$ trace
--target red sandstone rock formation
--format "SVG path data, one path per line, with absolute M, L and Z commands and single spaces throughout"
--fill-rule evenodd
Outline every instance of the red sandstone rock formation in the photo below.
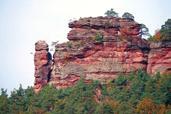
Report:
M 135 21 L 121 18 L 107 17 L 98 17 L 94 18 L 91 17 L 87 18 L 81 18 L 80 20 L 69 23 L 69 27 L 73 29 L 68 33 L 68 39 L 71 40 L 85 40 L 90 39 L 96 35 L 98 33 L 104 35 L 105 38 L 111 37 L 110 38 L 118 36 L 122 37 L 126 36 L 128 39 L 129 35 L 131 37 L 136 37 L 140 35 L 140 28 L 141 30 L 140 24 L 136 23 Z
M 171 42 L 160 42 L 158 43 L 151 43 L 150 47 L 151 49 L 151 50 L 148 57 L 148 63 L 147 72 L 150 74 L 154 74 L 158 72 L 160 72 L 162 74 L 171 74 Z
M 36 51 L 34 56 L 35 72 L 35 79 L 34 88 L 35 92 L 39 92 L 44 85 L 46 85 L 49 79 L 47 78 L 51 78 L 48 76 L 50 75 L 51 61 L 51 55 L 48 51 L 48 46 L 46 42 L 44 41 L 39 41 L 35 43 L 35 51 Z
M 50 55 L 48 51 L 48 45 L 43 41 L 38 41 L 35 46 L 35 76 L 35 91 L 38 92 L 42 87 L 48 83 L 53 85 L 57 88 L 65 88 L 74 85 L 82 77 L 87 84 L 92 80 L 98 80 L 103 83 L 105 83 L 115 78 L 120 75 L 124 74 L 128 74 L 133 71 L 137 71 L 138 69 L 142 69 L 148 73 L 153 74 L 157 72 L 164 73 L 171 73 L 171 42 L 153 43 L 149 46 L 149 42 L 148 42 L 140 37 L 140 25 L 134 21 L 120 18 L 106 17 L 98 17 L 94 18 L 90 17 L 91 18 L 83 18 L 77 21 L 69 23 L 71 30 L 68 34 L 68 42 L 56 45 L 56 49 L 53 58 L 53 64 L 51 63 L 51 59 Z
M 140 28 L 139 24 L 131 20 L 129 20 L 118 18 L 100 17 L 95 18 L 83 18 L 77 21 L 69 23 L 69 27 L 73 29 L 68 33 L 68 37 L 69 41 L 65 43 L 56 45 L 56 51 L 54 54 L 54 64 L 51 76 L 50 83 L 59 88 L 65 88 L 74 84 L 81 78 L 87 81 L 90 80 L 98 80 L 105 83 L 115 78 L 121 74 L 127 74 L 133 71 L 137 71 L 138 69 L 142 69 L 146 70 L 147 66 L 148 51 L 149 49 L 147 41 L 140 38 L 139 35 Z

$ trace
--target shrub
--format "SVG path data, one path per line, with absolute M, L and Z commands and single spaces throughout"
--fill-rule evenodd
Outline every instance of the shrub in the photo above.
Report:
M 95 37 L 95 41 L 98 43 L 102 43 L 103 41 L 103 35 L 99 33 L 97 33 Z

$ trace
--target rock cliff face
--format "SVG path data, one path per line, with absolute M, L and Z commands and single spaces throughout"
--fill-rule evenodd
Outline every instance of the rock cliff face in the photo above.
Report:
M 68 34 L 68 42 L 56 45 L 56 49 L 53 58 L 53 65 L 51 62 L 51 58 L 48 52 L 48 47 L 46 43 L 41 41 L 36 43 L 35 64 L 35 90 L 40 90 L 42 86 L 48 83 L 53 85 L 57 88 L 65 88 L 74 85 L 82 77 L 87 83 L 91 80 L 98 80 L 104 84 L 120 75 L 124 74 L 128 74 L 133 71 L 137 71 L 138 69 L 142 69 L 150 73 L 154 73 L 159 70 L 162 73 L 169 72 L 170 74 L 171 66 L 168 65 L 171 64 L 170 58 L 171 56 L 171 46 L 165 43 L 159 44 L 153 44 L 149 45 L 147 41 L 141 38 L 141 28 L 139 24 L 132 20 L 124 19 L 120 18 L 102 17 L 98 17 L 94 18 L 90 17 L 91 18 L 83 18 L 77 21 L 69 22 L 70 31 Z
M 150 46 L 151 50 L 148 57 L 148 64 L 147 71 L 149 74 L 153 74 L 159 72 L 162 74 L 171 74 L 171 42 L 160 42 L 158 43 L 151 43 Z

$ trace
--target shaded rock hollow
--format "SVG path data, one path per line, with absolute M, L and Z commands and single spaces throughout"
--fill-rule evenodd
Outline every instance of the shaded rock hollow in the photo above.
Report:
M 57 88 L 65 88 L 74 85 L 82 77 L 87 83 L 91 80 L 98 80 L 103 83 L 106 83 L 120 75 L 125 74 L 129 74 L 130 72 L 134 72 L 139 69 L 143 69 L 143 70 L 153 74 L 158 71 L 162 73 L 170 73 L 171 67 L 171 62 L 169 57 L 171 57 L 171 46 L 165 43 L 157 44 L 151 44 L 144 39 L 141 38 L 141 25 L 136 22 L 135 21 L 121 18 L 105 17 L 96 17 L 94 18 L 91 17 L 87 18 L 82 18 L 76 21 L 69 23 L 69 26 L 71 29 L 67 37 L 69 41 L 61 44 L 57 44 L 54 52 L 52 61 L 48 51 L 48 47 L 46 43 L 42 41 L 38 41 L 35 45 L 36 45 L 35 59 L 35 89 L 40 90 L 44 85 L 48 83 L 53 85 Z

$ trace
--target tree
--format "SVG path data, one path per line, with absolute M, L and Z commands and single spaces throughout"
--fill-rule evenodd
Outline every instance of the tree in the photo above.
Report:
M 8 114 L 9 112 L 9 104 L 8 106 L 9 102 L 7 95 L 8 96 L 7 94 L 7 90 L 1 89 L 0 98 L 0 114 Z
M 64 89 L 56 89 L 52 86 L 48 85 L 43 88 L 38 94 L 35 94 L 32 87 L 28 87 L 27 89 L 23 89 L 21 86 L 13 91 L 9 97 L 7 95 L 6 90 L 2 89 L 0 93 L 0 114 L 114 114 L 112 113 L 121 114 L 170 114 L 171 112 L 171 75 L 163 75 L 157 74 L 153 76 L 149 76 L 147 73 L 142 71 L 143 70 L 139 70 L 135 73 L 131 73 L 129 76 L 119 76 L 118 78 L 107 84 L 101 84 L 97 81 L 92 82 L 86 84 L 82 78 L 78 83 L 71 87 Z M 97 87 L 101 91 L 99 97 L 98 95 L 99 101 L 98 103 L 96 99 L 97 95 Z
M 165 24 L 161 26 L 161 28 L 162 29 L 156 30 L 155 34 L 148 39 L 150 41 L 158 42 L 163 41 L 171 41 L 171 19 L 168 19 L 165 23 Z
M 164 23 L 166 24 L 162 25 L 161 30 L 166 30 L 171 29 L 171 19 L 169 19 Z
M 111 9 L 106 11 L 105 14 L 106 16 L 111 17 L 118 17 L 118 13 L 113 10 L 113 8 L 111 8 Z
M 156 111 L 157 107 L 154 102 L 150 99 L 148 98 L 144 98 L 142 101 L 141 100 L 137 106 L 136 111 L 140 114 L 152 114 L 158 112 Z
M 142 36 L 146 36 L 144 37 L 150 36 L 149 31 L 149 29 L 145 26 L 147 25 L 141 24 L 140 27 L 140 33 L 139 31 L 141 37 Z
M 125 12 L 122 16 L 122 18 L 127 19 L 134 20 L 134 16 L 130 13 L 129 12 Z
M 10 103 L 10 107 L 12 111 L 11 113 L 19 113 L 19 114 L 24 112 L 26 107 L 24 106 L 26 106 L 25 97 L 25 91 L 22 87 L 22 85 L 20 85 L 19 89 L 15 89 L 15 90 L 11 92 L 11 96 L 9 97 Z
M 170 41 L 171 39 L 171 19 L 169 19 L 164 23 L 166 24 L 162 25 L 160 32 L 162 36 L 162 39 L 161 37 L 162 41 Z
M 162 35 L 160 31 L 161 30 L 156 30 L 154 36 L 151 36 L 147 39 L 150 41 L 157 42 L 162 40 Z

